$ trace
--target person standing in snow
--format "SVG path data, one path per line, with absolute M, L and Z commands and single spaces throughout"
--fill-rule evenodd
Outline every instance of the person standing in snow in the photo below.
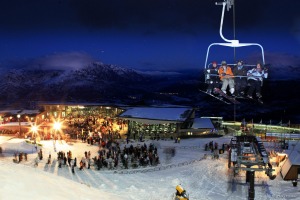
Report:
M 67 158 L 65 154 L 64 155 L 63 160 L 63 164 L 66 165 L 67 165 Z
M 78 166 L 77 165 L 77 158 L 75 156 L 74 161 L 74 167 Z
M 43 153 L 41 148 L 39 154 L 39 159 L 42 160 L 43 158 Z
M 51 155 L 50 153 L 47 161 L 47 164 L 50 164 L 51 162 Z
M 60 158 L 59 157 L 58 163 L 59 163 L 58 167 L 61 168 L 62 164 L 62 160 L 64 159 Z
M 73 168 L 75 168 L 74 164 L 74 160 L 71 160 L 70 162 L 71 166 L 71 170 L 74 175 L 75 173 L 75 169 Z
M 67 157 L 68 165 L 71 166 L 71 162 L 72 158 L 71 156 L 71 152 L 70 150 L 67 154 Z
M 35 159 L 35 163 L 34 166 L 37 167 L 38 165 L 39 159 L 38 155 Z
M 87 169 L 90 169 L 91 161 L 91 159 L 89 158 L 87 158 L 87 165 L 88 165 Z
M 80 162 L 80 168 L 78 169 L 82 170 L 84 166 L 84 164 L 82 160 Z
M 124 163 L 125 169 L 128 169 L 128 156 L 125 152 L 124 157 Z

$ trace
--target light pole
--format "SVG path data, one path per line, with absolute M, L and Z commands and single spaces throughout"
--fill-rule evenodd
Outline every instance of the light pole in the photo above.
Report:
M 17 115 L 19 126 L 19 134 L 21 137 L 21 124 L 20 119 L 21 115 L 19 114 Z
M 61 126 L 60 122 L 55 122 L 53 126 L 53 127 L 55 130 L 56 131 L 60 129 L 61 127 Z
M 61 123 L 59 121 L 55 121 L 57 122 L 54 122 L 53 127 L 55 132 L 54 133 L 54 137 L 58 136 L 57 135 L 57 130 L 58 132 L 61 128 Z
M 33 125 L 31 128 L 31 130 L 34 136 L 34 142 L 36 145 L 36 140 L 38 128 L 36 125 Z
M 54 141 L 53 139 L 54 152 L 56 152 L 56 139 L 57 131 L 60 130 L 61 126 L 61 123 L 57 121 L 55 121 L 53 125 L 54 133 L 54 137 L 53 135 L 54 139 L 53 137 Z

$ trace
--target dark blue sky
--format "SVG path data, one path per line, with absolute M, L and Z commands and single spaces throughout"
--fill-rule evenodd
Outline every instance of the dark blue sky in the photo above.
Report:
M 33 66 L 68 67 L 76 68 L 93 60 L 99 60 L 105 63 L 138 69 L 170 70 L 175 69 L 203 68 L 207 48 L 210 43 L 222 41 L 219 35 L 219 26 L 222 6 L 214 6 L 214 0 L 42 0 L 11 0 L 0 3 L 0 61 L 1 67 L 16 66 L 20 63 L 29 63 Z M 300 1 L 296 0 L 283 1 L 277 0 L 236 0 L 236 38 L 243 42 L 256 42 L 262 44 L 266 52 L 266 63 L 280 62 L 287 65 L 300 66 L 300 11 Z M 225 13 L 224 36 L 229 39 L 233 39 L 232 22 L 232 10 Z M 212 60 L 233 60 L 232 49 L 227 55 L 225 50 L 219 49 L 212 53 Z M 250 48 L 240 51 L 237 55 L 243 59 L 255 57 L 259 49 Z M 281 61 L 277 60 L 280 54 Z

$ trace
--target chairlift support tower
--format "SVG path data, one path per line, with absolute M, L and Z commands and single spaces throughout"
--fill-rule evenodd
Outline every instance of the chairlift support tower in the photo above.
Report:
M 228 168 L 233 167 L 233 171 L 234 176 L 240 172 L 238 171 L 246 171 L 246 182 L 249 183 L 248 195 L 249 195 L 248 199 L 253 200 L 255 195 L 254 183 L 255 175 L 256 171 L 260 172 L 262 171 L 272 180 L 276 178 L 276 174 L 273 174 L 274 170 L 270 162 L 269 157 L 263 143 L 259 138 L 252 135 L 245 135 L 243 136 L 236 136 L 232 138 L 230 144 L 230 148 L 228 156 Z M 232 165 L 233 162 L 233 166 Z

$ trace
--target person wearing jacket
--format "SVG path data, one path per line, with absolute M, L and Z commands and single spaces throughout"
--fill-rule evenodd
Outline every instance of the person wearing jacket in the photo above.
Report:
M 268 76 L 268 74 L 267 69 L 262 69 L 262 67 L 263 67 L 261 63 L 257 63 L 256 68 L 254 68 L 250 70 L 247 72 L 248 80 L 248 84 L 250 85 L 249 89 L 247 93 L 247 97 L 253 99 L 253 94 L 255 90 L 256 94 L 256 97 L 259 99 L 263 98 L 262 97 L 261 93 L 261 89 L 263 81 L 263 78 L 267 78 Z
M 206 81 L 208 84 L 207 90 L 206 92 L 210 94 L 211 94 L 214 88 L 219 88 L 220 84 L 220 80 L 218 72 L 219 68 L 217 67 L 217 63 L 218 62 L 214 61 L 213 60 L 212 65 L 210 68 L 206 70 Z
M 229 85 L 230 92 L 233 97 L 234 93 L 235 90 L 234 87 L 234 82 L 233 73 L 231 67 L 227 65 L 226 61 L 222 61 L 222 64 L 220 68 L 219 69 L 219 75 L 221 82 L 222 80 L 222 85 L 221 89 L 226 95 L 226 90 Z
M 243 96 L 245 95 L 245 91 L 247 86 L 247 70 L 243 65 L 243 61 L 238 61 L 237 64 L 233 70 L 234 78 L 235 88 L 235 92 L 236 96 Z

